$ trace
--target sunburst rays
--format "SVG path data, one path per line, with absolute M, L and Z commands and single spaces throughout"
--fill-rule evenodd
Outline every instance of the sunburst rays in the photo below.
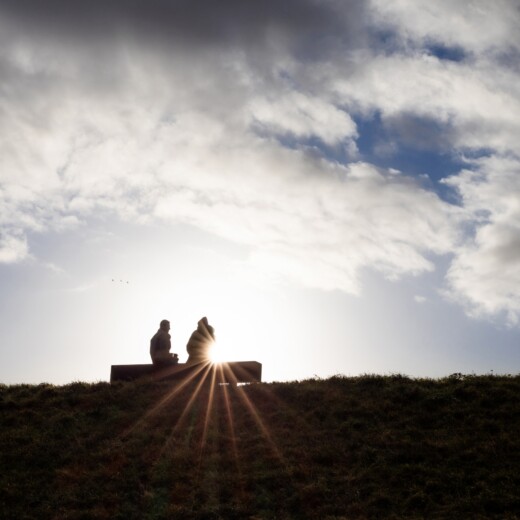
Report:
M 172 381 L 171 385 L 155 404 L 121 434 L 118 439 L 131 441 L 132 437 L 160 428 L 164 433 L 160 448 L 149 453 L 149 470 L 152 475 L 166 462 L 176 460 L 179 443 L 183 443 L 182 452 L 190 451 L 197 482 L 205 482 L 214 490 L 220 488 L 218 464 L 231 464 L 235 470 L 235 486 L 242 498 L 247 496 L 248 473 L 254 465 L 254 453 L 256 449 L 269 451 L 285 477 L 290 479 L 293 473 L 269 427 L 270 415 L 274 401 L 268 397 L 270 393 L 268 387 L 262 386 L 263 399 L 261 403 L 251 395 L 250 390 L 257 390 L 248 385 L 238 386 L 239 381 L 244 379 L 242 374 L 237 375 L 230 363 L 207 363 L 191 366 L 182 380 Z M 238 434 L 244 428 L 256 428 L 263 442 L 251 451 L 252 445 L 243 445 Z M 183 403 L 182 409 L 176 410 L 175 402 Z

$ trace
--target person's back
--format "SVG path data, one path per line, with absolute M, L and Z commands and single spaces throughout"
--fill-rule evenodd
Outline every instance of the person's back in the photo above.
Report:
M 189 355 L 187 363 L 190 364 L 209 362 L 209 351 L 215 340 L 213 327 L 208 322 L 207 318 L 205 317 L 198 321 L 197 329 L 192 334 L 189 340 L 186 348 Z
M 169 333 L 170 328 L 170 324 L 168 320 L 162 320 L 160 323 L 160 328 L 150 340 L 150 355 L 154 365 L 171 364 L 176 364 L 178 360 L 177 354 L 170 354 L 171 344 L 171 337 Z

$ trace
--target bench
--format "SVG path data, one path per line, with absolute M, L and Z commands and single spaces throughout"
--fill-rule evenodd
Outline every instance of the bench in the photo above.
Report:
M 151 380 L 184 380 L 189 378 L 198 379 L 204 378 L 219 384 L 231 384 L 261 382 L 262 368 L 262 364 L 255 361 L 244 361 L 242 362 L 228 362 L 212 364 L 180 364 L 163 367 L 159 367 L 152 364 L 112 365 L 111 367 L 110 382 L 121 381 L 132 381 L 141 378 L 148 378 Z

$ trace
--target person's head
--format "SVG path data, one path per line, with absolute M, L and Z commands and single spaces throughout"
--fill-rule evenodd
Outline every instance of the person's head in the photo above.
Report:
M 169 331 L 170 329 L 170 322 L 167 320 L 165 319 L 160 322 L 160 329 L 162 330 Z

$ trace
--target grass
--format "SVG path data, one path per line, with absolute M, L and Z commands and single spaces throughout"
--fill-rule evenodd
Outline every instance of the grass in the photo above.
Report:
M 481 518 L 520 519 L 520 376 L 463 376 L 459 374 L 441 380 L 413 379 L 402 376 L 335 377 L 325 380 L 214 388 L 213 394 L 207 385 L 197 393 L 194 383 L 179 389 L 171 383 L 72 384 L 67 386 L 37 385 L 0 386 L 0 518 L 13 519 L 262 519 Z

